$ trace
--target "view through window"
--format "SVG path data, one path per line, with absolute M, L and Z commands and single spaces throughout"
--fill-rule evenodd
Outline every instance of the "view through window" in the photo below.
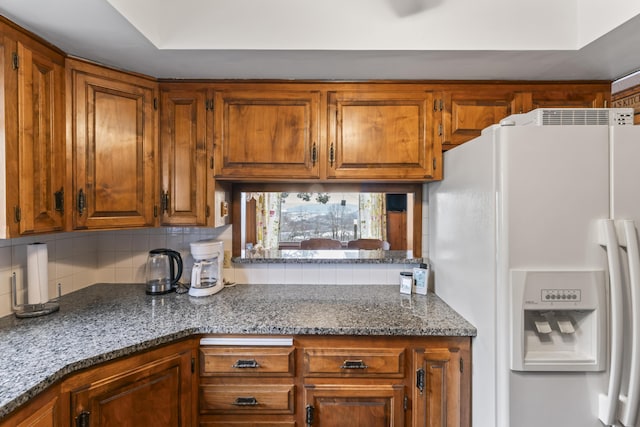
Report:
M 320 189 L 310 188 L 296 188 L 268 189 L 264 186 L 249 184 L 234 191 L 237 203 L 234 207 L 234 246 L 255 254 L 278 256 L 282 254 L 267 251 L 293 250 L 300 254 L 300 249 L 345 249 L 399 251 L 416 250 L 416 242 L 420 237 L 419 219 L 422 213 L 414 201 L 421 198 L 419 186 L 401 186 L 381 185 L 368 191 L 353 185 L 343 185 L 350 188 L 336 189 L 342 185 L 326 186 Z
M 281 193 L 280 227 L 279 238 L 280 242 L 298 242 L 312 238 L 327 238 L 339 240 L 344 242 L 358 238 L 359 208 L 359 193 Z

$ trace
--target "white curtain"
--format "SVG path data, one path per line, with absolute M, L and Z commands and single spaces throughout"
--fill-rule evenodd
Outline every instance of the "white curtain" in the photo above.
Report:
M 358 238 L 367 238 L 380 239 L 386 242 L 386 198 L 384 193 L 360 193 L 359 198 L 359 215 Z
M 262 245 L 265 249 L 279 249 L 280 222 L 281 200 L 282 200 L 281 193 L 267 192 L 269 193 L 253 193 L 252 195 L 256 200 L 256 235 L 257 243 Z

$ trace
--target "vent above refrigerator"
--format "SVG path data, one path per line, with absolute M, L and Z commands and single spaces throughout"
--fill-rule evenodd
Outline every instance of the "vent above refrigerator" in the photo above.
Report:
M 552 109 L 542 108 L 527 113 L 511 115 L 500 122 L 500 126 L 550 126 L 573 125 L 606 125 L 610 126 L 633 125 L 634 113 L 633 108 L 556 108 Z

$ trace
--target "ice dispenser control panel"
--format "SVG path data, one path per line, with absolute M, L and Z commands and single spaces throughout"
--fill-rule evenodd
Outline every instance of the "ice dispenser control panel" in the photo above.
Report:
M 598 371 L 604 368 L 605 322 L 606 317 L 605 290 L 606 283 L 604 271 L 565 271 L 511 270 L 511 302 L 512 334 L 511 369 L 521 371 Z
M 581 302 L 581 291 L 578 289 L 542 289 L 541 294 L 541 301 L 546 302 L 560 301 L 573 302 Z

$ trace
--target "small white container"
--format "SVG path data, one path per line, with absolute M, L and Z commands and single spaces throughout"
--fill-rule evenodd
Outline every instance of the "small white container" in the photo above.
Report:
M 428 286 L 429 274 L 430 271 L 427 264 L 421 263 L 420 266 L 413 269 L 413 293 L 424 295 L 426 295 Z
M 413 281 L 413 277 L 411 272 L 400 272 L 400 293 L 406 294 L 410 294 L 412 293 Z

